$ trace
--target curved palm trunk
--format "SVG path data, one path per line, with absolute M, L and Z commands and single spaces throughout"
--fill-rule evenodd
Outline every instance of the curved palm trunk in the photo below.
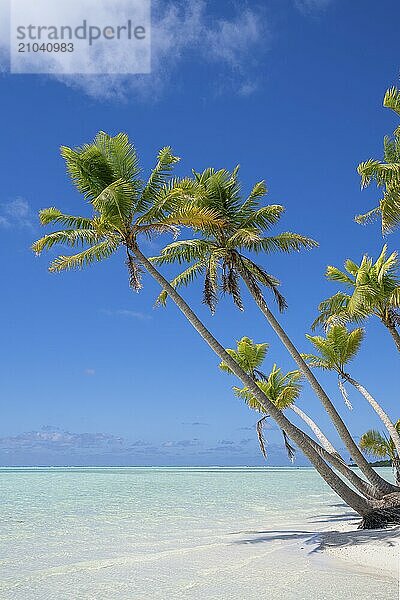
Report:
M 339 454 L 331 443 L 326 437 L 315 422 L 294 403 L 290 408 L 296 414 L 306 423 L 313 432 L 316 437 L 320 442 L 323 448 L 328 452 L 336 456 L 342 460 Z
M 392 461 L 392 466 L 394 473 L 396 484 L 400 486 L 400 459 L 398 458 L 394 458 Z
M 400 353 L 400 335 L 395 326 L 391 325 L 387 325 L 385 324 L 391 335 L 393 339 L 397 349 Z
M 344 379 L 356 388 L 363 396 L 371 406 L 377 414 L 385 426 L 390 435 L 396 449 L 397 454 L 400 456 L 400 437 L 393 423 L 387 414 L 381 406 L 361 384 L 346 373 L 343 374 Z
M 339 457 L 329 452 L 323 447 L 305 433 L 299 430 L 305 439 L 322 457 L 322 458 L 328 462 L 348 480 L 357 490 L 367 498 L 373 500 L 378 500 L 382 498 L 382 495 L 377 492 L 376 488 L 360 477 Z
M 298 351 L 271 311 L 269 309 L 265 301 L 256 293 L 252 284 L 247 275 L 245 268 L 239 272 L 254 300 L 296 363 L 307 379 L 332 421 L 351 457 L 367 478 L 382 494 L 400 491 L 399 488 L 391 484 L 382 478 L 371 466 L 363 455 L 354 441 L 344 422 L 331 401 Z
M 254 395 L 267 412 L 301 449 L 327 484 L 350 506 L 361 516 L 365 516 L 371 513 L 373 506 L 365 499 L 351 489 L 327 464 L 322 458 L 310 445 L 306 443 L 301 433 L 264 394 L 254 381 L 236 362 L 226 351 L 223 347 L 212 335 L 180 295 L 142 253 L 135 244 L 131 242 L 130 249 L 141 264 L 169 295 L 179 309 L 219 358 L 228 365 L 233 372 Z

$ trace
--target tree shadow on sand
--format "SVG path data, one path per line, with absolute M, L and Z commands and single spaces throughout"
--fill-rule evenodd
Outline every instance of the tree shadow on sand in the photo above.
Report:
M 357 530 L 359 516 L 354 512 L 350 510 L 342 513 L 323 514 L 314 519 L 308 521 L 312 524 L 354 522 L 353 526 L 351 530 L 341 531 L 329 531 L 287 530 L 283 529 L 277 530 L 240 531 L 236 532 L 232 532 L 232 535 L 243 535 L 247 536 L 232 542 L 235 544 L 257 544 L 278 541 L 301 541 L 306 545 L 314 546 L 309 553 L 314 553 L 322 551 L 327 548 L 342 547 L 360 545 L 371 542 L 375 540 L 384 546 L 394 547 L 400 544 L 400 527 L 396 526 L 385 529 L 373 530 Z M 341 508 L 347 505 L 331 505 L 335 508 Z

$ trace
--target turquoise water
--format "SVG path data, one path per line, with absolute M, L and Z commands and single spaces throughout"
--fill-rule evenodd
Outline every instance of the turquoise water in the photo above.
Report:
M 70 600 L 224 599 L 267 599 L 360 598 L 365 594 L 377 599 L 395 597 L 395 584 L 386 579 L 347 571 L 319 558 L 315 559 L 313 533 L 320 528 L 332 527 L 339 515 L 348 513 L 312 469 L 258 468 L 9 468 L 0 470 L 0 483 L 2 492 L 0 550 L 0 598 L 6 600 L 65 599 Z

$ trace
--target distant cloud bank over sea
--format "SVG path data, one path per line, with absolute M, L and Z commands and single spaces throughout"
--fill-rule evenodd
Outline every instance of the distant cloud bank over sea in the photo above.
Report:
M 132 441 L 116 435 L 106 433 L 70 432 L 57 427 L 46 426 L 38 430 L 0 438 L 0 466 L 115 466 L 178 465 L 185 466 L 204 465 L 239 466 L 243 465 L 256 466 L 274 466 L 278 465 L 291 466 L 279 443 L 268 444 L 269 459 L 266 463 L 262 457 L 258 448 L 256 435 L 252 436 L 248 432 L 253 428 L 246 428 L 247 437 L 243 438 L 240 431 L 235 439 L 220 439 L 211 443 L 198 437 L 175 440 L 161 440 L 156 443 L 139 439 Z M 207 424 L 193 422 L 188 424 L 198 430 L 207 429 Z M 298 465 L 306 464 L 300 455 Z

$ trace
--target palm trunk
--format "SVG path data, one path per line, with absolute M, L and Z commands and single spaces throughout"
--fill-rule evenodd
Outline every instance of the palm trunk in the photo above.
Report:
M 296 443 L 313 465 L 317 471 L 330 487 L 337 494 L 351 507 L 359 514 L 363 516 L 370 514 L 373 507 L 369 502 L 351 489 L 327 464 L 322 458 L 310 445 L 306 443 L 301 433 L 265 395 L 250 376 L 246 373 L 226 351 L 220 343 L 215 339 L 180 295 L 142 253 L 135 244 L 131 242 L 130 249 L 141 264 L 169 295 L 183 314 L 204 340 L 220 359 L 228 365 L 232 371 L 249 389 L 268 413 L 276 422 L 292 439 Z
M 392 460 L 392 466 L 394 473 L 396 484 L 400 486 L 400 459 L 397 457 Z
M 382 498 L 382 495 L 378 493 L 375 487 L 360 477 L 339 457 L 329 452 L 322 446 L 299 429 L 305 439 L 322 457 L 322 458 L 328 462 L 348 480 L 358 491 L 368 499 L 374 500 L 378 500 Z
M 290 408 L 296 414 L 306 423 L 313 432 L 316 437 L 320 442 L 323 448 L 328 452 L 336 456 L 340 459 L 340 455 L 331 443 L 313 420 L 296 405 L 294 403 Z
M 393 339 L 397 349 L 400 353 L 400 335 L 395 326 L 393 325 L 387 325 L 385 324 L 391 335 Z
M 264 315 L 296 363 L 307 379 L 332 421 L 351 457 L 371 483 L 383 494 L 400 491 L 399 489 L 385 480 L 372 468 L 355 443 L 345 424 L 333 404 L 296 348 L 273 314 L 269 309 L 263 298 L 256 294 L 252 283 L 248 277 L 245 268 L 240 273 L 250 293 Z
M 400 437 L 393 423 L 387 414 L 381 406 L 361 384 L 346 373 L 342 373 L 343 377 L 347 381 L 357 389 L 363 396 L 371 406 L 377 414 L 388 431 L 396 449 L 397 454 L 400 456 Z

